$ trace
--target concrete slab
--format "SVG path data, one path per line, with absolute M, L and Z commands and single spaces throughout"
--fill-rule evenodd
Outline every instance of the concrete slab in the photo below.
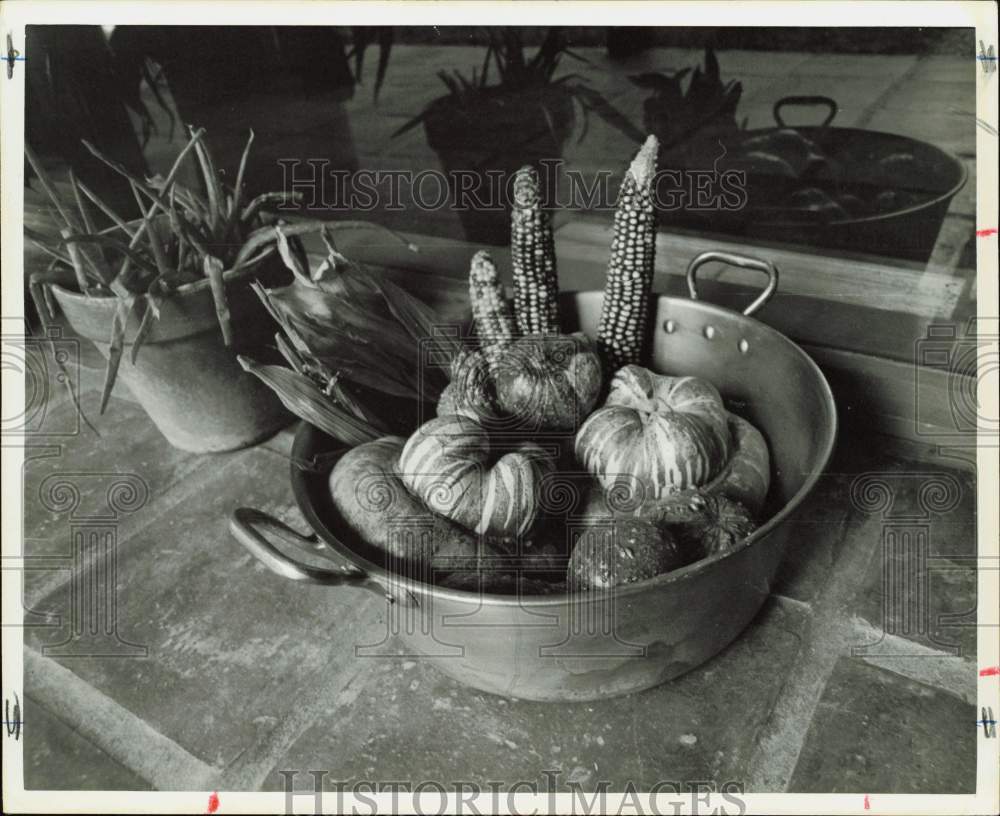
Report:
M 870 573 L 855 599 L 856 614 L 870 623 L 878 632 L 906 639 L 941 652 L 975 661 L 976 652 L 976 615 L 977 603 L 975 481 L 968 473 L 924 467 L 914 462 L 900 462 L 895 471 L 876 474 L 871 489 L 886 489 L 891 496 L 891 504 L 867 514 L 853 511 L 859 525 L 850 534 L 869 540 L 876 555 Z M 859 643 L 865 654 L 891 654 L 895 647 L 879 636 L 875 642 Z
M 312 780 L 306 769 L 328 769 L 328 790 L 338 780 L 436 780 L 447 786 L 464 779 L 484 785 L 490 780 L 536 782 L 544 792 L 547 772 L 554 773 L 557 790 L 566 791 L 568 782 L 576 781 L 589 791 L 601 780 L 611 781 L 611 790 L 620 790 L 630 780 L 641 790 L 663 780 L 682 784 L 705 779 L 719 787 L 726 781 L 742 783 L 757 728 L 768 717 L 784 671 L 796 657 L 803 618 L 798 611 L 769 603 L 740 639 L 712 661 L 677 680 L 639 694 L 599 702 L 574 704 L 532 703 L 479 693 L 460 685 L 413 658 L 377 659 L 374 679 L 348 710 L 317 710 L 315 723 L 277 762 L 264 783 L 264 789 L 283 790 L 282 769 L 300 770 L 295 784 L 311 790 Z
M 851 658 L 840 659 L 821 698 L 788 791 L 871 794 L 870 807 L 878 813 L 877 793 L 916 793 L 955 794 L 975 792 L 976 771 L 976 708 L 950 695 Z
M 54 434 L 33 436 L 26 452 L 22 483 L 24 499 L 24 553 L 31 558 L 53 557 L 62 561 L 35 562 L 41 567 L 69 569 L 72 565 L 71 535 L 74 527 L 96 517 L 115 525 L 120 542 L 126 540 L 130 530 L 145 523 L 148 514 L 141 512 L 151 501 L 158 500 L 164 510 L 163 497 L 199 465 L 198 457 L 171 447 L 135 402 L 113 399 L 103 417 L 99 415 L 100 393 L 89 388 L 80 398 L 85 413 L 101 434 L 100 438 L 80 422 L 72 401 L 65 399 L 53 406 L 44 426 Z M 55 578 L 52 569 L 32 569 L 25 574 L 26 597 L 29 603 L 38 598 L 38 592 Z M 76 427 L 79 433 L 71 437 L 55 436 L 55 430 Z M 115 491 L 134 491 L 134 495 L 115 495 Z
M 149 782 L 118 763 L 92 742 L 50 714 L 30 698 L 24 701 L 23 761 L 24 765 L 24 786 L 26 790 L 116 790 L 141 791 L 154 789 Z
M 237 505 L 255 506 L 303 529 L 304 524 L 293 509 L 285 461 L 269 450 L 253 449 L 230 459 L 227 466 L 214 459 L 198 473 L 198 497 L 155 521 L 121 553 L 117 571 L 117 627 L 122 637 L 147 649 L 147 657 L 112 659 L 96 657 L 61 658 L 65 667 L 210 766 L 224 767 L 294 716 L 308 690 L 329 683 L 352 658 L 355 643 L 378 642 L 380 599 L 357 590 L 303 586 L 270 573 L 228 535 L 228 516 Z M 28 642 L 40 652 L 67 638 L 66 627 L 55 631 L 31 630 Z M 45 609 L 61 613 L 68 625 L 71 620 L 66 589 L 44 602 Z

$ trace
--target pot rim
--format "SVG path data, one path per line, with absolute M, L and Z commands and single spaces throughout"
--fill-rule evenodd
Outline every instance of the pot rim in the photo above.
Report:
M 87 294 L 75 289 L 70 289 L 53 282 L 47 284 L 52 290 L 68 300 L 80 303 L 104 303 L 117 301 L 121 298 L 113 292 L 97 294 Z M 188 282 L 160 296 L 166 300 L 176 297 L 186 297 L 195 295 L 210 288 L 210 282 L 207 277 L 199 280 Z M 223 282 L 228 283 L 239 282 L 257 270 L 260 265 L 269 258 L 262 258 L 251 264 L 235 269 L 226 270 L 223 274 Z M 145 292 L 132 292 L 132 296 L 138 299 L 146 296 Z
M 816 363 L 799 345 L 777 330 L 755 319 L 711 303 L 666 295 L 658 295 L 656 303 L 677 302 L 690 305 L 709 314 L 727 319 L 735 317 L 754 322 L 756 328 L 769 334 L 787 347 L 805 363 L 822 390 L 822 400 L 827 410 L 828 431 L 816 464 L 799 489 L 783 507 L 737 546 L 728 550 L 645 580 L 616 586 L 608 590 L 578 590 L 555 594 L 533 595 L 502 595 L 479 591 L 461 590 L 415 580 L 367 560 L 334 536 L 332 542 L 319 530 L 314 530 L 318 537 L 351 563 L 368 573 L 378 583 L 388 582 L 394 590 L 402 590 L 407 593 L 441 598 L 464 604 L 474 602 L 481 605 L 528 607 L 555 607 L 587 601 L 595 602 L 635 595 L 651 589 L 657 589 L 690 579 L 711 569 L 719 562 L 734 556 L 770 535 L 809 495 L 830 461 L 838 434 L 838 421 L 835 401 L 828 382 Z M 306 422 L 301 422 L 296 433 L 291 467 L 294 497 L 298 506 L 312 527 L 312 519 L 320 520 L 325 531 L 329 529 L 313 506 L 302 486 L 305 475 L 296 468 L 294 452 L 307 433 L 323 433 Z M 560 293 L 561 298 L 575 298 L 587 294 L 602 294 L 596 290 L 570 291 Z
M 956 155 L 934 144 L 903 135 L 861 128 L 809 125 L 811 126 L 758 128 L 742 132 L 741 139 L 781 130 L 846 132 L 861 134 L 867 137 L 887 137 L 908 142 L 939 153 L 951 165 L 958 168 L 958 178 L 955 184 L 948 190 L 932 198 L 905 208 L 875 215 L 826 221 L 788 220 L 763 221 L 751 219 L 748 223 L 764 228 L 824 229 L 835 226 L 839 227 L 852 226 L 884 221 L 907 216 L 930 209 L 955 197 L 968 181 L 968 168 Z

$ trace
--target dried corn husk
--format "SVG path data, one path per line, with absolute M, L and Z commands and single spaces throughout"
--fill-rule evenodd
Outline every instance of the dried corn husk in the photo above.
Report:
M 257 377 L 274 391 L 288 410 L 331 436 L 351 445 L 357 445 L 380 438 L 384 434 L 379 429 L 335 405 L 309 377 L 286 368 L 270 365 L 260 365 L 242 355 L 237 358 L 243 368 Z

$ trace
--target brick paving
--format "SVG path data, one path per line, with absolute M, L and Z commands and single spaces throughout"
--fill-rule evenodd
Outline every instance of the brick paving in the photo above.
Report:
M 118 636 L 146 654 L 108 658 L 59 656 L 71 634 L 71 586 L 66 569 L 26 572 L 27 603 L 36 626 L 26 629 L 24 745 L 27 787 L 193 790 L 282 789 L 281 769 L 300 769 L 297 785 L 311 786 L 306 769 L 328 769 L 328 782 L 347 779 L 544 781 L 546 771 L 585 787 L 607 778 L 615 789 L 632 780 L 639 788 L 664 780 L 736 781 L 748 791 L 970 792 L 975 780 L 975 481 L 966 473 L 880 455 L 878 442 L 846 439 L 803 512 L 772 598 L 742 636 L 716 658 L 674 682 L 628 697 L 576 705 L 530 703 L 483 694 L 458 685 L 432 667 L 398 654 L 356 659 L 354 644 L 377 642 L 386 627 L 383 602 L 368 593 L 304 586 L 278 578 L 257 565 L 229 536 L 227 515 L 235 505 L 257 505 L 302 528 L 286 478 L 289 432 L 251 450 L 205 458 L 173 452 L 123 391 L 95 423 L 103 435 L 56 436 L 71 407 L 53 385 L 46 435 L 35 436 L 39 457 L 25 465 L 26 562 L 51 567 L 69 553 L 70 511 L 42 507 L 37 498 L 45 476 L 57 472 L 100 473 L 80 495 L 81 508 L 100 501 L 111 470 L 134 472 L 151 488 L 146 506 L 117 525 Z M 823 56 L 720 53 L 723 71 L 746 76 L 748 111 L 763 126 L 776 93 L 802 92 L 813 75 L 832 87 L 868 88 L 866 99 L 905 100 L 910 82 L 940 81 L 942 105 L 963 87 L 963 68 L 946 58 L 871 57 L 860 75 Z M 419 131 L 392 143 L 386 134 L 437 92 L 409 79 L 407 48 L 395 51 L 386 90 L 376 110 L 363 88 L 348 105 L 360 161 L 383 160 L 389 144 L 394 159 L 433 162 Z M 910 110 L 901 102 L 898 110 L 870 116 L 865 123 L 970 149 L 952 114 Z M 928 582 L 927 605 L 914 610 L 883 579 L 887 570 Z M 851 491 L 863 474 L 876 474 L 893 503 L 868 505 Z M 913 473 L 942 482 L 955 501 L 934 504 L 913 488 Z M 95 416 L 101 378 L 86 367 L 81 381 L 88 415 Z M 592 120 L 590 136 L 620 160 L 624 148 L 603 124 Z M 648 67 L 689 64 L 690 53 L 667 49 L 648 55 Z M 595 52 L 595 77 L 606 72 Z

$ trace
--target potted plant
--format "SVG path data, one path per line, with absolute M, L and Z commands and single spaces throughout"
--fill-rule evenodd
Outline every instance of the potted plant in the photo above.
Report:
M 742 126 L 736 122 L 736 110 L 742 94 L 742 84 L 732 79 L 726 83 L 721 80 L 719 63 L 712 48 L 706 47 L 703 67 L 686 68 L 670 74 L 651 72 L 629 76 L 630 81 L 638 87 L 651 90 L 651 95 L 643 102 L 643 124 L 645 131 L 656 135 L 660 143 L 660 166 L 666 166 L 663 161 L 694 146 L 709 145 L 717 148 L 715 139 L 730 136 L 745 128 L 745 119 Z M 692 74 L 685 91 L 681 85 L 687 74 Z
M 291 279 L 280 263 L 275 263 L 277 207 L 295 199 L 293 194 L 269 193 L 244 201 L 244 172 L 253 137 L 251 131 L 232 187 L 221 182 L 202 130 L 196 130 L 179 154 L 166 177 L 142 179 L 86 142 L 86 147 L 112 171 L 127 179 L 142 216 L 128 222 L 71 173 L 62 194 L 32 150 L 26 146 L 26 155 L 59 219 L 60 239 L 55 242 L 26 228 L 26 238 L 52 259 L 48 269 L 31 277 L 30 291 L 45 324 L 56 318 L 56 304 L 74 332 L 92 341 L 107 361 L 100 411 L 105 409 L 118 377 L 122 379 L 172 446 L 195 452 L 227 451 L 256 443 L 287 423 L 289 417 L 275 397 L 239 367 L 237 352 L 262 352 L 268 337 L 266 316 L 250 285 L 256 278 L 273 285 Z M 190 190 L 177 182 L 178 172 L 186 160 L 195 161 L 205 190 Z M 319 228 L 314 221 L 287 226 L 284 234 L 291 238 Z
M 576 103 L 580 105 L 585 117 L 592 111 L 639 143 L 644 136 L 576 73 L 553 78 L 563 55 L 586 61 L 568 49 L 564 32 L 556 27 L 548 31 L 533 58 L 527 58 L 521 32 L 514 27 L 488 31 L 489 41 L 482 65 L 468 78 L 456 70 L 437 72 L 449 93 L 436 99 L 394 133 L 395 137 L 422 123 L 430 146 L 438 155 L 451 186 L 452 201 L 456 201 L 455 171 L 474 171 L 477 175 L 475 184 L 464 189 L 472 197 L 496 205 L 490 208 L 459 207 L 458 214 L 467 239 L 473 243 L 505 244 L 509 237 L 510 201 L 494 202 L 496 184 L 484 176 L 487 171 L 499 172 L 500 191 L 506 190 L 507 182 L 519 167 L 545 159 L 558 160 L 576 121 Z M 549 189 L 549 179 L 544 179 L 543 200 L 550 201 L 554 190 Z

